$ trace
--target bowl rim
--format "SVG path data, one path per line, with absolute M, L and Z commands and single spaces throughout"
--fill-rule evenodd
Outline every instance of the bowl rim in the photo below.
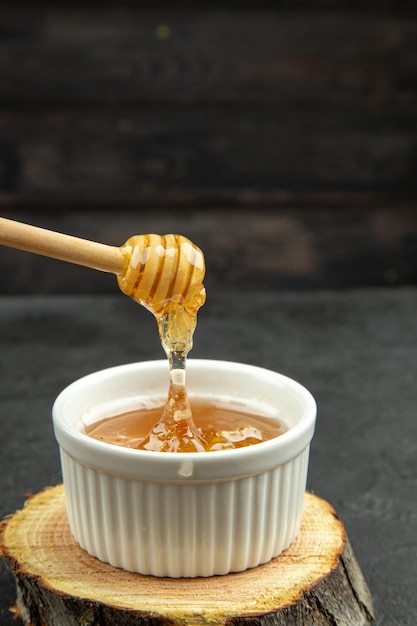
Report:
M 61 391 L 53 403 L 52 414 L 54 432 L 61 450 L 83 465 L 96 470 L 125 478 L 180 483 L 219 481 L 240 478 L 277 468 L 297 456 L 309 445 L 314 433 L 317 414 L 317 406 L 314 397 L 301 383 L 281 373 L 255 365 L 224 360 L 189 358 L 187 362 L 187 372 L 213 370 L 227 374 L 245 373 L 274 386 L 278 384 L 296 396 L 303 404 L 303 414 L 296 425 L 277 437 L 261 443 L 243 448 L 206 453 L 196 452 L 183 453 L 142 451 L 118 446 L 97 440 L 80 431 L 65 416 L 65 409 L 77 393 L 93 384 L 99 383 L 104 384 L 112 378 L 145 370 L 150 374 L 160 374 L 162 369 L 167 372 L 167 360 L 158 359 L 128 363 L 98 370 L 76 379 Z

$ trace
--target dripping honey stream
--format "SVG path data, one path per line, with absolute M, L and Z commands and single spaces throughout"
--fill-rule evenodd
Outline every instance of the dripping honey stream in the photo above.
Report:
M 197 322 L 197 313 L 206 300 L 204 284 L 205 262 L 202 251 L 184 236 L 175 234 L 162 235 L 150 234 L 131 236 L 122 247 L 111 246 L 6 219 L 0 217 L 0 244 L 115 274 L 121 291 L 151 312 L 157 321 L 161 343 L 168 359 L 170 376 L 167 400 L 159 418 L 137 447 L 148 451 L 181 452 L 198 452 L 251 445 L 263 440 L 262 430 L 252 428 L 242 424 L 237 431 L 233 428 L 212 433 L 209 440 L 195 424 L 186 388 L 186 361 L 193 344 L 193 336 Z M 279 434 L 279 426 L 274 434 L 265 438 Z

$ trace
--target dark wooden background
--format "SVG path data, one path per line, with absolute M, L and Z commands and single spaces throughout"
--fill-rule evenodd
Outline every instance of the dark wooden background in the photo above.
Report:
M 297 289 L 417 284 L 417 3 L 397 1 L 226 2 L 25 2 L 0 3 L 0 215 L 119 246 L 132 234 L 150 232 L 179 232 L 193 239 L 205 252 L 208 268 L 207 287 Z M 115 283 L 106 275 L 0 247 L 0 293 L 115 292 Z

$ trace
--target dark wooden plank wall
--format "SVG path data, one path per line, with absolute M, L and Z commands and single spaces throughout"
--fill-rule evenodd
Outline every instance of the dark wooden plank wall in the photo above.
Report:
M 328 2 L 295 3 L 245 2 L 163 4 L 74 2 L 0 5 L 0 211 L 2 215 L 113 244 L 122 244 L 132 233 L 181 231 L 205 249 L 209 270 L 208 283 L 230 287 L 315 288 L 417 283 L 417 8 L 414 3 Z M 93 272 L 0 248 L 0 293 L 114 290 L 113 282 Z

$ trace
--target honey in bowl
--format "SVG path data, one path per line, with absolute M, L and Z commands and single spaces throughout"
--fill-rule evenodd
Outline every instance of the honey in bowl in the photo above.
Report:
M 282 434 L 287 430 L 286 424 L 275 416 L 268 415 L 267 411 L 257 407 L 254 414 L 254 407 L 233 401 L 208 398 L 194 398 L 190 401 L 194 427 L 198 432 L 198 442 L 204 442 L 201 449 L 209 452 L 243 447 L 269 440 Z M 142 450 L 175 451 L 175 446 L 179 446 L 177 434 L 178 427 L 185 429 L 181 436 L 182 441 L 190 440 L 190 447 L 187 451 L 195 451 L 193 430 L 187 430 L 188 424 L 180 419 L 171 432 L 160 419 L 164 406 L 164 401 L 149 403 L 145 402 L 141 408 L 98 420 L 86 427 L 86 433 L 95 439 L 116 445 Z M 161 441 L 165 441 L 165 448 L 161 445 Z

